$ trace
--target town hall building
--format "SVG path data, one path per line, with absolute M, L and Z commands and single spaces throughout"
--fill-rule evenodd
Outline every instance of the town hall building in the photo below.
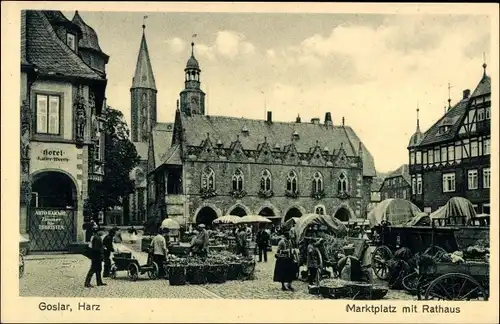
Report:
M 324 121 L 314 117 L 310 122 L 302 121 L 300 117 L 290 122 L 274 121 L 271 110 L 267 112 L 267 118 L 262 120 L 250 119 L 233 116 L 206 115 L 205 104 L 206 96 L 202 89 L 201 69 L 194 52 L 195 48 L 192 42 L 190 56 L 185 67 L 184 89 L 179 93 L 174 124 L 157 122 L 156 97 L 157 91 L 144 33 L 131 90 L 132 139 L 141 157 L 141 164 L 133 173 L 137 189 L 130 199 L 130 214 L 140 209 L 144 210 L 148 218 L 172 218 L 181 224 L 196 223 L 210 224 L 215 218 L 225 215 L 243 215 L 257 214 L 267 217 L 276 223 L 308 213 L 315 213 L 335 216 L 343 221 L 365 217 L 370 195 L 372 178 L 376 175 L 373 157 L 350 126 L 345 125 L 344 118 L 339 118 L 340 123 L 334 123 L 330 112 L 325 113 Z

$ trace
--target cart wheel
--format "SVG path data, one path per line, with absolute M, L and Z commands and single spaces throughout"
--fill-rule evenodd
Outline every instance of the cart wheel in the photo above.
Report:
M 439 246 L 435 245 L 434 245 L 432 246 L 431 246 L 424 251 L 424 255 L 429 255 L 427 256 L 435 257 L 439 254 L 445 254 L 447 253 L 446 250 Z
M 150 279 L 158 279 L 159 275 L 159 268 L 156 262 L 153 262 L 150 264 L 151 270 L 148 271 L 148 275 Z
M 424 300 L 458 300 L 462 301 L 467 300 L 487 300 L 488 298 L 486 291 L 480 283 L 470 276 L 462 273 L 447 273 L 433 280 L 425 291 Z
M 112 279 L 116 279 L 117 275 L 117 269 L 116 265 L 113 264 L 111 267 L 110 272 L 110 276 Z
M 23 255 L 20 252 L 19 255 L 19 278 L 21 278 L 24 274 L 25 264 Z
M 128 278 L 133 281 L 135 281 L 138 279 L 139 275 L 139 268 L 137 264 L 135 263 L 130 263 L 130 264 L 127 270 L 128 272 Z
M 382 245 L 377 247 L 373 252 L 371 261 L 373 270 L 374 270 L 375 274 L 379 279 L 384 280 L 388 279 L 389 273 L 389 269 L 387 265 L 387 261 L 391 260 L 393 256 L 391 250 L 386 246 Z
M 413 272 L 405 276 L 402 280 L 402 284 L 405 289 L 413 295 L 415 295 L 417 292 L 417 288 L 419 277 L 417 272 Z
M 430 284 L 436 277 L 437 276 L 427 275 L 425 276 L 419 275 L 417 280 L 416 287 L 416 292 L 417 300 L 423 300 L 425 291 L 426 291 Z

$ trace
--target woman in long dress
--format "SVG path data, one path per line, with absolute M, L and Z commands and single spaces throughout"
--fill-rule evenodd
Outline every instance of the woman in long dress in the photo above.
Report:
M 276 264 L 275 264 L 273 280 L 275 282 L 280 282 L 282 285 L 281 289 L 284 291 L 294 291 L 294 288 L 292 286 L 292 282 L 296 277 L 296 267 L 293 255 L 292 244 L 289 238 L 289 231 L 282 231 L 282 237 L 278 244 L 276 255 Z

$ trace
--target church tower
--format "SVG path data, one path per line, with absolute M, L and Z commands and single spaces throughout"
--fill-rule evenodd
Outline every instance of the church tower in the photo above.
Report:
M 205 114 L 205 94 L 200 88 L 200 71 L 199 64 L 194 55 L 194 43 L 191 43 L 192 49 L 191 56 L 187 62 L 185 70 L 185 88 L 180 94 L 180 108 L 181 112 L 189 115 L 194 114 Z
M 143 32 L 136 67 L 135 74 L 132 81 L 132 87 L 130 88 L 131 96 L 131 132 L 132 142 L 148 142 L 149 136 L 157 121 L 157 91 L 153 71 L 150 60 L 145 34 L 145 25 L 142 24 Z

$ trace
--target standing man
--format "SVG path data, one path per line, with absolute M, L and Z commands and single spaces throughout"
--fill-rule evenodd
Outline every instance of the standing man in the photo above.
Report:
M 91 265 L 86 277 L 84 286 L 91 289 L 92 285 L 90 283 L 92 278 L 95 273 L 96 276 L 97 286 L 103 286 L 108 285 L 102 282 L 101 272 L 102 270 L 102 257 L 104 250 L 103 242 L 102 237 L 102 232 L 98 231 L 97 228 L 94 228 L 94 234 L 91 241 L 90 253 Z
M 241 227 L 239 230 L 239 232 L 237 234 L 237 238 L 238 250 L 239 248 L 238 254 L 240 254 L 246 257 L 247 255 L 248 257 L 247 240 L 247 234 L 245 228 Z
M 153 261 L 157 264 L 159 271 L 158 275 L 160 279 L 165 277 L 164 264 L 168 252 L 165 238 L 162 234 L 163 230 L 159 228 L 156 235 L 152 240 L 150 246 L 152 251 Z
M 104 252 L 104 266 L 103 277 L 109 277 L 110 275 L 111 263 L 111 253 L 114 252 L 113 243 L 113 239 L 116 233 L 116 229 L 112 228 L 104 238 L 103 240 Z
M 267 231 L 262 228 L 261 228 L 257 234 L 256 241 L 258 248 L 259 258 L 258 262 L 262 262 L 262 255 L 264 258 L 264 262 L 267 262 L 267 251 L 269 243 L 270 237 Z

